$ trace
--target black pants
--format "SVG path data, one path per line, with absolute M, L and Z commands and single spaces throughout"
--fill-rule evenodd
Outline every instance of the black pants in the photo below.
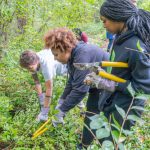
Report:
M 123 118 L 122 117 L 116 109 L 115 107 L 107 106 L 109 107 L 105 107 L 103 111 L 105 116 L 108 118 L 109 121 L 110 117 L 110 116 L 112 116 L 113 113 L 115 119 L 120 125 L 121 126 L 123 122 Z M 124 125 L 123 128 L 127 130 L 130 130 L 132 126 L 136 125 L 135 124 L 135 121 L 131 120 L 126 120 Z M 129 113 L 127 114 L 130 115 L 134 115 L 140 118 L 143 112 L 143 111 L 135 109 L 130 109 Z M 130 103 L 129 102 L 128 106 L 124 107 L 125 106 L 118 106 L 121 107 L 125 112 L 126 113 L 128 111 Z M 139 106 L 144 108 L 144 102 L 140 104 L 133 104 L 133 106 Z M 111 123 L 114 123 L 112 117 L 111 119 Z
M 84 125 L 85 123 L 92 132 L 92 133 L 96 134 L 95 133 L 96 130 L 91 130 L 90 128 L 90 124 L 91 120 L 87 117 L 95 116 L 93 115 L 95 114 L 99 114 L 100 112 L 98 108 L 98 107 L 99 96 L 100 90 L 95 89 L 91 89 L 89 93 L 89 95 L 86 106 L 87 106 L 87 110 L 86 115 L 84 121 Z M 83 146 L 86 145 L 86 146 L 90 145 L 94 138 L 90 131 L 87 129 L 88 128 L 84 126 L 83 128 L 82 141 Z M 94 114 L 92 114 L 93 112 Z

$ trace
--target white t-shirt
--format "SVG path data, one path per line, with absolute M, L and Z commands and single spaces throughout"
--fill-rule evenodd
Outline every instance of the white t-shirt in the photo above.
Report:
M 53 78 L 55 74 L 55 62 L 54 57 L 50 49 L 45 49 L 39 52 L 37 52 L 38 57 L 39 55 L 40 63 L 40 70 L 42 73 L 44 77 L 45 81 L 51 80 Z

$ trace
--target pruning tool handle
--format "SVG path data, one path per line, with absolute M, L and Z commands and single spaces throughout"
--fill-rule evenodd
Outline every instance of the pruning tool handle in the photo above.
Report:
M 44 128 L 51 120 L 51 118 L 49 118 L 40 128 L 33 133 L 32 139 L 36 139 L 35 138 L 43 133 L 48 130 L 48 128 Z
M 32 140 L 33 140 L 37 137 L 43 133 L 48 130 L 48 128 L 44 128 L 44 129 L 39 131 L 37 134 L 33 135 Z
M 125 83 L 126 81 L 126 80 L 116 76 L 103 71 L 99 71 L 98 75 L 104 78 L 106 78 L 113 81 L 118 82 Z
M 101 63 L 101 67 L 117 67 L 124 68 L 128 68 L 128 63 L 120 62 L 112 62 L 106 61 L 102 61 Z

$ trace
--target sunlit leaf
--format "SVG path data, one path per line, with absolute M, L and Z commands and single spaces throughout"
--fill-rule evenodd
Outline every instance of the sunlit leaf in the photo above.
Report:
M 140 43 L 140 41 L 138 39 L 137 46 L 138 50 L 141 52 L 143 52 L 144 51 L 141 46 Z
M 114 146 L 112 142 L 107 140 L 103 142 L 102 145 L 102 150 L 114 150 Z
M 104 121 L 102 122 L 106 122 L 107 124 L 108 120 L 102 111 L 100 114 L 100 118 Z
M 99 129 L 105 124 L 101 121 L 103 120 L 98 119 L 96 120 L 92 120 L 90 124 L 90 128 L 93 129 Z
M 113 121 L 119 130 L 121 129 L 121 126 L 117 121 L 114 116 L 114 114 L 112 114 L 112 117 Z
M 100 118 L 100 115 L 97 114 L 91 117 L 87 117 L 91 120 L 94 120 Z
M 114 131 L 111 131 L 112 136 L 116 143 L 117 142 L 118 142 L 120 132 L 116 130 L 112 130 Z
M 116 108 L 119 113 L 122 117 L 124 120 L 125 116 L 125 111 L 120 107 L 116 105 L 115 106 Z
M 133 133 L 133 131 L 127 130 L 123 130 L 123 132 L 126 136 L 134 134 Z
M 110 136 L 110 132 L 104 128 L 100 128 L 102 129 L 98 129 L 96 132 L 96 137 L 99 139 L 105 138 Z
M 118 146 L 119 146 L 119 150 L 125 150 L 125 147 L 123 143 L 119 143 Z
M 138 109 L 136 110 L 146 111 L 143 107 L 137 106 L 132 106 L 131 109 Z
M 150 100 L 150 95 L 146 94 L 139 94 L 134 98 L 139 99 L 141 99 L 146 101 L 149 100 Z
M 121 138 L 120 136 L 118 142 L 121 143 L 125 141 L 126 139 L 126 137 L 125 136 L 121 136 Z
M 127 87 L 128 90 L 132 97 L 136 96 L 135 95 L 135 92 L 131 85 L 131 82 Z
M 145 123 L 144 122 L 144 120 L 143 120 L 137 116 L 135 115 L 128 115 L 127 118 L 128 120 L 132 120 L 137 122 L 141 124 Z
M 120 130 L 115 124 L 111 124 L 111 126 L 118 130 L 119 132 Z

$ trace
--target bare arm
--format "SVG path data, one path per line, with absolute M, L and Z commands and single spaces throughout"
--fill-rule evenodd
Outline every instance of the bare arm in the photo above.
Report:
M 51 102 L 52 93 L 53 87 L 53 81 L 51 80 L 49 80 L 45 82 L 46 90 L 45 98 L 44 103 L 44 107 L 49 107 L 49 106 Z
M 33 79 L 35 84 L 35 88 L 38 94 L 38 95 L 42 94 L 42 88 L 39 80 L 38 77 L 37 73 L 33 74 L 32 73 L 32 77 Z

